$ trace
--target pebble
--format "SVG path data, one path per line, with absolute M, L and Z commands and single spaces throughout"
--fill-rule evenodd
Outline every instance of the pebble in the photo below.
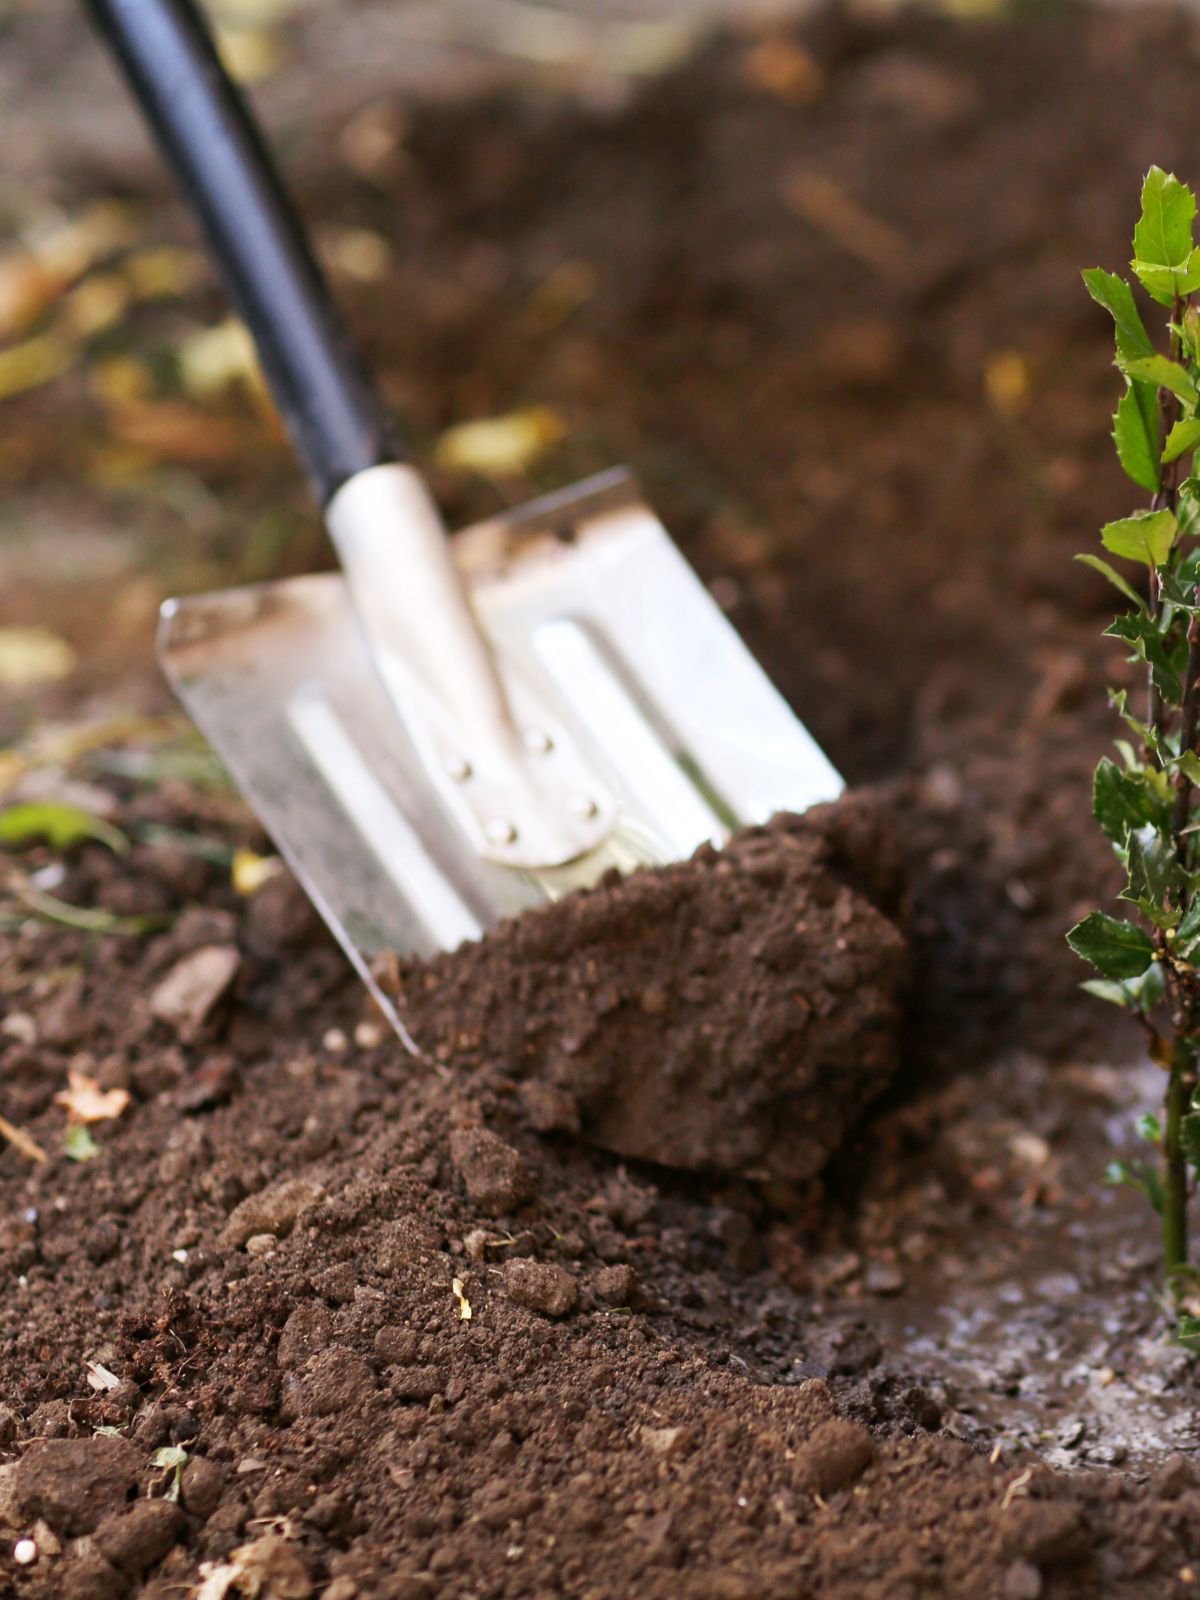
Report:
M 302 1209 L 320 1202 L 324 1195 L 323 1187 L 311 1178 L 291 1178 L 247 1197 L 234 1208 L 218 1238 L 218 1246 L 226 1250 L 243 1246 L 255 1235 L 271 1234 L 278 1238 L 288 1235 Z
M 28 1538 L 24 1538 L 17 1541 L 13 1549 L 13 1559 L 19 1566 L 28 1566 L 35 1562 L 38 1554 L 37 1547 L 33 1540 Z
M 472 1203 L 489 1216 L 498 1216 L 512 1212 L 532 1197 L 534 1190 L 532 1175 L 519 1153 L 496 1135 L 484 1128 L 455 1129 L 450 1138 L 450 1153 Z
M 253 1257 L 262 1257 L 270 1255 L 277 1249 L 279 1241 L 275 1233 L 261 1233 L 253 1235 L 245 1241 L 245 1251 Z
M 174 964 L 150 996 L 150 1011 L 155 1017 L 171 1026 L 185 1039 L 194 1037 L 217 1003 L 230 986 L 240 967 L 240 954 L 234 945 L 208 944 L 193 950 Z
M 574 1308 L 578 1297 L 578 1285 L 572 1274 L 559 1265 L 526 1260 L 515 1260 L 507 1263 L 505 1270 L 505 1284 L 508 1297 L 516 1304 L 552 1317 L 564 1316 Z
M 637 1277 L 633 1267 L 624 1263 L 617 1263 L 599 1269 L 591 1280 L 597 1296 L 607 1304 L 621 1306 L 630 1306 L 637 1291 Z
M 793 1472 L 797 1486 L 810 1493 L 826 1496 L 853 1485 L 875 1458 L 875 1443 L 865 1427 L 847 1420 L 835 1419 L 819 1425 L 796 1451 Z

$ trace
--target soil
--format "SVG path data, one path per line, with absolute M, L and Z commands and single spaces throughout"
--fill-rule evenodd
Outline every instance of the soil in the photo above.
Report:
M 481 943 L 397 974 L 396 1001 L 417 1046 L 436 1061 L 467 1071 L 495 1062 L 523 1082 L 523 1099 L 537 1127 L 576 1132 L 618 1154 L 675 1167 L 798 1184 L 817 1175 L 896 1071 L 907 964 L 906 941 L 896 921 L 900 897 L 898 854 L 884 815 L 852 800 L 745 832 L 719 853 L 708 847 L 689 863 L 611 880 L 502 926 Z
M 533 97 L 413 107 L 390 184 L 346 172 L 334 129 L 313 128 L 295 156 L 307 204 L 322 223 L 373 227 L 393 244 L 396 272 L 354 304 L 425 460 L 448 422 L 538 400 L 571 423 L 570 437 L 519 484 L 437 473 L 457 520 L 627 454 L 697 566 L 833 758 L 893 821 L 904 860 L 912 976 L 896 1078 L 818 1178 L 792 1152 L 770 1181 L 646 1164 L 638 1130 L 605 1128 L 609 1091 L 650 1047 L 642 1008 L 576 1084 L 558 1029 L 585 1021 L 586 996 L 549 961 L 516 981 L 536 926 L 403 978 L 443 1070 L 416 1063 L 387 1036 L 287 878 L 239 894 L 229 853 L 267 846 L 191 745 L 112 723 L 115 703 L 163 704 L 146 670 L 145 595 L 180 575 L 162 552 L 186 530 L 208 570 L 238 576 L 244 528 L 304 502 L 281 442 L 248 401 L 226 400 L 237 448 L 204 459 L 221 515 L 163 469 L 147 489 L 95 466 L 115 418 L 74 374 L 11 405 L 4 457 L 11 506 L 67 505 L 75 529 L 145 523 L 140 600 L 29 575 L 5 591 L 7 619 L 52 615 L 83 656 L 80 678 L 3 714 L 14 741 L 37 714 L 76 718 L 70 775 L 134 842 L 120 859 L 97 843 L 28 852 L 8 873 L 0 941 L 3 1116 L 48 1159 L 11 1145 L 0 1158 L 0 1586 L 19 1597 L 292 1596 L 683 1595 L 731 1600 L 1189 1596 L 1200 1582 L 1197 1386 L 1187 1358 L 1164 1337 L 1152 1218 L 1099 1175 L 1158 1090 L 1132 1039 L 1083 995 L 1061 931 L 1112 884 L 1112 865 L 1086 821 L 1088 773 L 1110 733 L 1102 685 L 1123 670 L 1100 641 L 1107 595 L 1069 556 L 1129 502 L 1108 452 L 1109 332 L 1077 283 L 1079 265 L 1122 261 L 1137 178 L 1152 159 L 1186 172 L 1200 142 L 1193 19 L 1174 13 L 1054 10 L 966 25 L 935 16 L 821 14 L 799 34 L 731 37 L 608 112 Z M 643 947 L 608 938 L 610 908 L 675 892 L 647 879 L 556 914 L 601 932 L 616 994 L 645 991 Z M 68 1067 L 129 1104 L 65 1142 Z M 183 227 L 150 178 L 132 194 L 168 240 Z M 735 1124 L 680 1132 L 711 1169 Z M 879 890 L 807 855 L 797 888 L 819 871 L 877 905 Z M 92 912 L 93 929 L 63 927 L 48 894 Z M 854 1096 L 837 1080 L 828 1090 L 833 1143 Z M 572 1133 L 573 1115 L 628 1150 L 613 1156 Z M 686 1040 L 687 1018 L 668 1009 L 654 1042 Z M 727 1097 L 729 1057 L 715 1046 L 704 1067 Z M 821 822 L 769 836 L 809 852 Z M 863 1102 L 885 1073 L 848 1060 Z M 759 1121 L 752 1165 L 773 1159 Z M 704 966 L 699 938 L 678 959 Z

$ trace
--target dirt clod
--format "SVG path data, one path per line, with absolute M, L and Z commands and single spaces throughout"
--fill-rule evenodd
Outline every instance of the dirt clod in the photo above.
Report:
M 794 1181 L 816 1174 L 895 1070 L 907 953 L 890 894 L 874 901 L 862 885 L 878 886 L 891 846 L 882 816 L 867 819 L 860 801 L 748 830 L 718 856 L 705 849 L 691 862 L 602 884 L 504 925 L 479 944 L 411 971 L 402 989 L 399 1007 L 424 1047 L 461 1065 L 497 1052 L 570 1098 L 588 1138 L 622 1154 L 685 1168 L 716 1168 Z M 503 1203 L 480 1175 L 477 1191 L 497 1207 Z
M 277 1238 L 289 1233 L 299 1213 L 307 1207 L 317 1204 L 324 1192 L 320 1183 L 310 1178 L 291 1179 L 249 1196 L 233 1209 L 218 1239 L 218 1245 L 225 1250 L 246 1245 L 251 1238 L 270 1234 Z
M 113 1566 L 133 1577 L 157 1564 L 176 1541 L 184 1528 L 184 1518 L 178 1506 L 163 1499 L 143 1499 L 117 1513 L 110 1514 L 98 1525 L 93 1536 L 96 1547 Z
M 18 1462 L 14 1482 L 14 1498 L 18 1511 L 28 1520 L 43 1518 L 55 1532 L 68 1537 L 91 1532 L 105 1515 L 124 1503 L 133 1491 L 142 1462 L 139 1452 L 124 1439 L 101 1435 L 89 1438 L 44 1440 L 33 1443 Z
M 859 1479 L 875 1458 L 875 1444 L 868 1430 L 857 1423 L 836 1419 L 821 1424 L 797 1450 L 794 1465 L 794 1475 L 797 1486 L 813 1494 L 828 1495 L 848 1487 Z
M 555 1264 L 524 1260 L 513 1260 L 506 1265 L 504 1277 L 507 1294 L 514 1303 L 552 1317 L 565 1316 L 575 1307 L 578 1297 L 577 1280 L 564 1268 Z
M 512 1213 L 533 1194 L 533 1177 L 519 1153 L 489 1130 L 478 1128 L 455 1130 L 450 1141 L 451 1155 L 471 1201 L 490 1217 Z

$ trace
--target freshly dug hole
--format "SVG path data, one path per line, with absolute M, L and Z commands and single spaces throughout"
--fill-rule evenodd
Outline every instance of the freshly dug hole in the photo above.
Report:
M 481 942 L 401 971 L 398 1003 L 417 1043 L 434 1058 L 461 1066 L 489 1066 L 521 1077 L 528 1119 L 543 1131 L 568 1128 L 617 1153 L 684 1169 L 717 1170 L 796 1183 L 818 1172 L 895 1070 L 907 964 L 905 940 L 898 922 L 899 871 L 886 818 L 866 797 L 854 796 L 743 832 L 719 853 L 706 846 L 687 862 L 610 880 L 501 926 Z

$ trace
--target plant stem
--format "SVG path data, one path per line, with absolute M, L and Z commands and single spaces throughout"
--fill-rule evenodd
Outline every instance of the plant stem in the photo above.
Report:
M 1173 1283 L 1188 1259 L 1187 1172 L 1181 1137 L 1182 1122 L 1187 1110 L 1190 1097 L 1190 1081 L 1194 1075 L 1192 1059 L 1185 1045 L 1177 1041 L 1173 1053 L 1165 1104 L 1165 1124 L 1163 1136 L 1164 1181 L 1162 1218 L 1164 1262 L 1169 1282 Z

